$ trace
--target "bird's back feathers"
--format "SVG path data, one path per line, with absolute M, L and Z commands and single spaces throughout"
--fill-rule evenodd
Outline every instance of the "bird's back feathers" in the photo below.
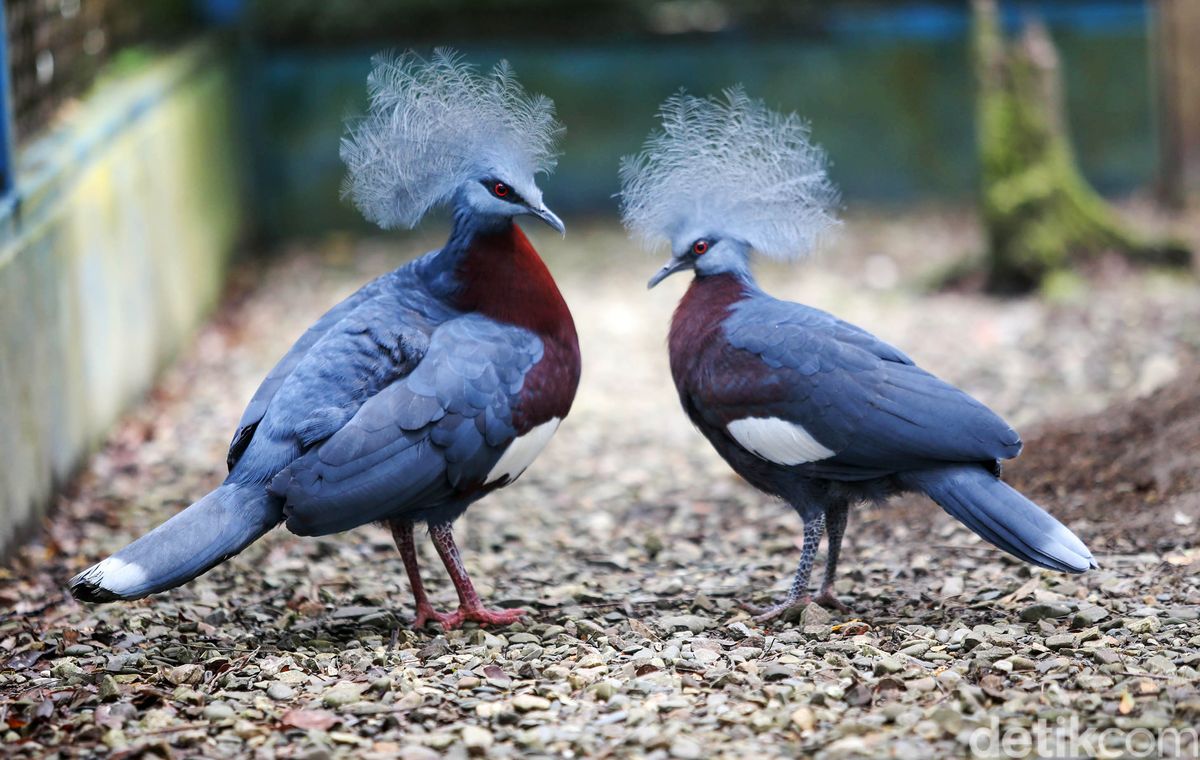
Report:
M 306 536 L 338 532 L 398 514 L 421 521 L 443 508 L 463 507 L 481 494 L 477 490 L 488 485 L 487 478 L 508 445 L 517 438 L 512 412 L 529 369 L 542 358 L 542 341 L 529 331 L 472 314 L 450 320 L 434 330 L 427 353 L 414 371 L 367 400 L 339 430 L 285 468 L 271 483 L 271 491 L 285 500 L 289 530 Z
M 799 427 L 832 456 L 796 465 L 805 475 L 836 480 L 861 480 L 948 462 L 990 462 L 1015 456 L 1020 450 L 1020 437 L 1000 418 L 970 396 L 914 365 L 908 357 L 870 334 L 818 310 L 773 298 L 743 285 L 743 298 L 725 308 L 725 317 L 716 319 L 720 332 L 694 345 L 671 341 L 672 364 L 681 395 L 687 395 L 706 425 L 725 431 L 732 422 L 745 419 L 776 419 Z M 714 320 L 707 312 L 705 290 L 722 304 L 728 300 L 721 280 L 735 280 L 733 274 L 696 279 L 675 320 L 701 322 Z
M 272 400 L 283 384 L 316 343 L 356 309 L 359 305 L 372 299 L 395 278 L 395 274 L 388 274 L 373 280 L 329 310 L 298 339 L 265 377 L 244 410 L 231 443 L 227 456 L 227 468 L 232 471 L 247 449 Z
M 391 273 L 385 274 L 330 311 L 308 332 L 303 335 L 263 382 L 244 415 L 230 452 L 234 465 L 229 475 L 233 481 L 266 483 L 306 449 L 335 433 L 368 399 L 407 374 L 422 360 L 435 325 L 458 313 L 431 295 L 416 275 L 415 262 Z

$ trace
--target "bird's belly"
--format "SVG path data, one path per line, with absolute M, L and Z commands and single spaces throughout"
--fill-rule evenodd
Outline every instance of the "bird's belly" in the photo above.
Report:
M 527 433 L 512 440 L 499 459 L 489 472 L 485 480 L 485 486 L 501 480 L 511 481 L 516 479 L 537 457 L 553 436 L 561 422 L 560 418 L 555 417 L 530 429 Z

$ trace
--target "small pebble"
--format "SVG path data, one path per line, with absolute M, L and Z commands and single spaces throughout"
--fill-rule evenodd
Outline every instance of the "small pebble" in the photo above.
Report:
M 467 749 L 474 754 L 481 754 L 491 747 L 494 741 L 493 734 L 487 729 L 482 727 L 471 725 L 467 725 L 462 728 L 461 734 L 462 740 Z
M 1021 612 L 1020 617 L 1023 621 L 1030 622 L 1065 617 L 1071 613 L 1071 609 L 1067 605 L 1059 603 L 1037 603 L 1024 608 Z
M 210 703 L 204 708 L 203 715 L 207 720 L 216 722 L 231 719 L 236 715 L 234 708 L 224 702 L 219 701 Z
M 274 682 L 267 689 L 267 695 L 272 699 L 278 701 L 284 701 L 292 698 L 295 694 L 295 690 L 290 686 L 281 682 Z

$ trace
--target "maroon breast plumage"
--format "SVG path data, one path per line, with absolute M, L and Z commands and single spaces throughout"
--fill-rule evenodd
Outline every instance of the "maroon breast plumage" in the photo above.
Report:
M 670 327 L 668 342 L 670 364 L 677 387 L 682 392 L 687 384 L 693 380 L 704 355 L 714 339 L 719 339 L 721 326 L 731 307 L 746 296 L 744 285 L 734 275 L 720 275 L 694 278 L 687 291 L 675 310 Z
M 550 419 L 563 419 L 571 407 L 581 375 L 580 351 L 573 318 L 549 270 L 517 224 L 508 224 L 502 230 L 478 235 L 471 243 L 460 267 L 461 281 L 465 284 L 454 304 L 460 309 L 479 313 L 496 320 L 529 329 L 543 341 L 543 356 L 527 375 L 514 412 L 514 425 L 519 436 Z

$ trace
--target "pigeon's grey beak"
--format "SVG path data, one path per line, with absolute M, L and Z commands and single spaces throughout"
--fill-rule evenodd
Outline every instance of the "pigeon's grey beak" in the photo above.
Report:
M 565 226 L 561 219 L 544 205 L 539 207 L 530 209 L 531 213 L 543 221 L 554 230 L 565 236 Z
M 687 269 L 692 268 L 693 263 L 688 257 L 674 257 L 651 278 L 647 285 L 647 289 L 652 289 L 663 280 L 675 273 Z

